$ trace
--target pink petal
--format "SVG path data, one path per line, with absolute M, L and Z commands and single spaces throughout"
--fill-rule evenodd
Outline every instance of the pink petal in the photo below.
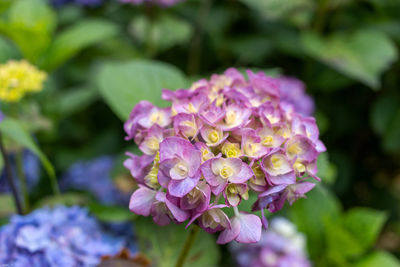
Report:
M 130 200 L 129 209 L 136 214 L 146 216 L 150 215 L 151 208 L 156 196 L 156 191 L 150 189 L 146 187 L 142 186 L 139 185 L 139 189 L 136 190 L 132 195 Z
M 231 224 L 231 229 L 228 228 L 223 231 L 222 231 L 217 240 L 217 244 L 225 244 L 230 242 L 237 238 L 240 232 L 241 228 L 240 221 L 234 218 Z
M 254 177 L 254 173 L 252 170 L 249 166 L 249 165 L 243 162 L 240 163 L 242 163 L 241 167 L 240 172 L 233 176 L 229 178 L 229 181 L 233 183 L 243 183 L 250 179 L 253 175 Z
M 236 217 L 238 221 L 239 219 L 240 225 L 240 232 L 238 236 L 234 239 L 238 242 L 243 243 L 255 243 L 259 241 L 261 237 L 262 225 L 260 218 L 256 215 L 250 214 L 241 213 L 240 216 Z
M 192 178 L 188 178 L 181 180 L 171 180 L 168 185 L 168 191 L 172 196 L 181 197 L 182 197 L 189 193 L 197 184 L 200 178 L 200 175 L 196 175 L 196 177 Z
M 203 163 L 201 167 L 201 171 L 204 177 L 209 184 L 214 187 L 220 185 L 224 180 L 217 175 L 215 175 L 211 168 L 212 164 L 213 161 L 216 160 L 215 157 L 214 159 L 210 159 Z
M 190 213 L 182 210 L 175 205 L 167 199 L 166 198 L 165 203 L 167 207 L 171 212 L 175 219 L 179 222 L 183 222 L 187 220 L 190 217 Z

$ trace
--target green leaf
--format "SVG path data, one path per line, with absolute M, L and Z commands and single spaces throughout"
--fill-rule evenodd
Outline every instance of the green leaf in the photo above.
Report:
M 61 92 L 57 97 L 55 103 L 57 109 L 55 109 L 58 113 L 62 115 L 62 117 L 66 117 L 77 113 L 83 110 L 88 106 L 94 102 L 98 97 L 98 92 L 90 87 L 83 87 L 81 88 L 77 88 L 70 90 Z
M 400 267 L 400 263 L 398 259 L 394 256 L 387 252 L 383 251 L 377 251 L 367 256 L 355 264 L 354 267 L 375 267 L 379 266 L 380 267 Z
M 54 12 L 47 4 L 45 0 L 16 0 L 8 11 L 7 20 L 0 22 L 0 30 L 10 37 L 19 47 L 25 58 L 35 63 L 41 55 L 45 52 L 51 41 L 51 36 L 56 26 L 56 16 Z
M 0 194 L 0 217 L 4 217 L 8 215 L 12 214 L 16 212 L 16 210 L 13 197 L 11 194 Z
M 118 26 L 105 20 L 97 19 L 86 19 L 78 22 L 57 35 L 54 41 L 50 47 L 43 64 L 46 69 L 54 69 L 75 55 L 80 51 L 85 48 L 96 43 L 99 43 L 112 37 L 118 33 Z
M 239 37 L 235 36 L 230 42 L 231 47 L 233 52 L 240 62 L 250 62 L 254 64 L 258 62 L 262 62 L 265 57 L 269 55 L 273 52 L 273 46 L 271 42 L 266 37 L 262 36 L 251 36 Z
M 35 204 L 35 208 L 39 208 L 41 207 L 48 206 L 53 207 L 57 205 L 64 205 L 68 206 L 79 205 L 84 205 L 88 203 L 89 201 L 89 197 L 83 194 L 79 193 L 66 193 L 61 195 L 55 196 L 50 196 L 42 198 L 40 201 Z
M 43 153 L 30 135 L 30 134 L 26 132 L 23 126 L 18 121 L 11 118 L 5 118 L 0 125 L 0 131 L 13 140 L 24 147 L 28 149 L 32 152 L 37 156 L 38 156 L 42 163 L 49 176 L 55 178 L 55 172 L 53 167 L 51 163 Z
M 270 0 L 266 1 L 258 0 L 239 0 L 242 2 L 261 14 L 261 15 L 267 19 L 274 20 L 285 18 L 289 21 L 299 26 L 303 26 L 307 25 L 312 17 L 312 12 L 315 5 L 314 1 L 308 0 Z
M 309 55 L 335 69 L 343 74 L 361 82 L 370 87 L 376 89 L 380 86 L 380 75 L 389 67 L 391 63 L 395 61 L 397 57 L 397 51 L 393 42 L 382 32 L 370 30 L 360 30 L 353 33 L 347 34 L 338 33 L 326 38 L 322 37 L 310 32 L 303 33 L 302 38 L 302 43 L 305 50 Z
M 365 250 L 373 246 L 387 218 L 387 214 L 384 212 L 371 209 L 367 208 L 354 208 L 344 214 L 341 220 L 344 227 L 357 241 L 363 250 Z
M 187 83 L 184 76 L 180 70 L 173 66 L 165 63 L 145 60 L 138 60 L 136 61 L 104 63 L 96 73 L 95 80 L 104 99 L 114 112 L 123 120 L 127 119 L 133 107 L 141 100 L 147 100 L 156 105 L 165 105 L 167 103 L 161 99 L 161 89 L 173 89 L 184 88 Z
M 371 114 L 371 122 L 372 126 L 376 133 L 382 135 L 389 129 L 390 125 L 393 120 L 396 113 L 400 106 L 400 98 L 393 95 L 387 94 L 389 95 L 383 95 L 376 100 L 372 107 Z
M 174 266 L 177 260 L 179 253 L 190 230 L 185 228 L 183 224 L 179 225 L 173 224 L 161 227 L 156 225 L 150 218 L 140 217 L 135 221 L 136 232 L 141 250 L 153 260 L 154 266 L 163 267 L 169 267 Z M 187 261 L 184 267 L 194 267 L 217 266 L 219 255 L 219 251 L 214 239 L 212 236 L 204 232 L 200 232 L 197 237 L 191 250 Z
M 289 216 L 297 226 L 299 231 L 304 233 L 307 237 L 310 255 L 313 259 L 318 257 L 324 253 L 324 220 L 328 220 L 339 217 L 341 207 L 339 202 L 332 193 L 319 184 L 317 184 L 315 188 L 308 193 L 306 199 L 300 199 L 294 203 L 292 207 L 289 210 Z
M 125 222 L 131 220 L 136 217 L 136 215 L 129 211 L 128 207 L 112 206 L 107 206 L 94 203 L 90 203 L 89 208 L 90 212 L 94 214 L 98 219 L 104 222 L 108 222 L 112 223 L 117 222 Z
M 330 256 L 340 257 L 341 261 L 345 261 L 344 259 L 351 257 L 357 256 L 364 252 L 363 244 L 359 242 L 354 236 L 341 225 L 339 220 L 326 219 L 324 221 L 325 231 L 324 233 L 326 237 L 327 245 L 327 251 Z
M 17 58 L 19 55 L 18 51 L 17 50 L 12 43 L 11 43 L 5 38 L 1 36 L 0 37 L 0 63 L 4 63 L 8 60 L 13 58 Z
M 370 117 L 372 126 L 376 133 L 382 135 L 383 139 L 383 148 L 387 151 L 391 152 L 400 149 L 400 139 L 397 137 L 400 136 L 400 98 L 398 95 L 388 94 L 387 95 L 383 95 L 373 104 Z
M 0 0 L 0 14 L 5 11 L 10 7 L 14 0 Z
M 138 16 L 133 19 L 130 26 L 130 30 L 131 34 L 143 44 L 147 45 L 147 49 L 154 49 L 160 51 L 168 49 L 176 45 L 180 44 L 184 44 L 188 42 L 190 38 L 192 30 L 191 25 L 186 21 L 173 16 L 164 14 L 151 21 L 149 19 L 147 16 Z M 155 52 L 154 50 L 149 52 Z
M 329 160 L 327 151 L 319 155 L 317 161 L 318 171 L 317 175 L 321 178 L 324 183 L 331 184 L 335 181 L 337 173 L 336 165 L 335 167 Z

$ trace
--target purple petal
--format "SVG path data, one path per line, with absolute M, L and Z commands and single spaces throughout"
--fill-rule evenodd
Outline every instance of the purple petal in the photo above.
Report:
M 210 159 L 203 163 L 201 167 L 201 171 L 204 177 L 209 184 L 213 187 L 213 186 L 217 186 L 225 182 L 220 176 L 214 174 L 214 173 L 212 170 L 212 162 L 217 159 L 214 158 L 212 159 Z
M 189 141 L 179 137 L 166 137 L 160 144 L 160 162 L 164 161 L 164 160 L 173 158 L 177 156 L 181 157 L 179 158 L 184 158 L 183 153 L 184 150 L 189 148 L 189 149 L 193 148 L 194 149 L 192 144 Z
M 168 185 L 168 191 L 172 196 L 181 197 L 185 196 L 188 193 L 196 186 L 200 178 L 200 173 L 196 175 L 194 176 L 196 177 L 190 178 L 190 177 L 183 180 L 171 180 Z
M 223 231 L 222 231 L 217 240 L 217 244 L 225 244 L 230 242 L 237 238 L 240 232 L 241 228 L 240 221 L 238 220 L 233 219 L 231 225 L 231 229 L 228 228 Z
M 181 223 L 182 222 L 186 221 L 190 216 L 190 213 L 182 210 L 182 209 L 179 208 L 167 199 L 165 199 L 165 203 L 167 207 L 170 211 L 176 220 Z
M 150 189 L 146 187 L 139 185 L 139 189 L 136 190 L 132 195 L 130 200 L 129 209 L 136 214 L 146 216 L 150 215 L 151 208 L 156 196 L 156 191 Z
M 262 224 L 260 219 L 257 215 L 241 213 L 240 216 L 236 217 L 238 221 L 239 219 L 240 225 L 240 232 L 238 236 L 234 239 L 238 242 L 243 243 L 256 243 L 261 239 Z
M 250 179 L 254 174 L 252 170 L 249 166 L 249 165 L 243 162 L 241 162 L 241 167 L 240 172 L 233 176 L 229 178 L 229 181 L 233 183 L 243 183 Z M 237 160 L 241 161 L 240 159 Z

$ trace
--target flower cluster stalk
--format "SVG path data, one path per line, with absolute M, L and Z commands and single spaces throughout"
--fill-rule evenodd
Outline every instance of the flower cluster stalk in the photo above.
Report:
M 194 224 L 191 228 L 189 233 L 184 243 L 180 253 L 176 264 L 175 267 L 183 267 L 189 255 L 191 249 L 196 239 L 199 232 L 200 228 L 195 225 Z
M 7 180 L 11 189 L 15 204 L 18 214 L 23 214 L 22 204 L 21 203 L 15 184 L 13 178 L 11 165 L 8 158 L 6 150 L 3 143 L 3 137 L 1 131 L 0 133 L 0 148 L 4 163 L 4 165 L 6 173 Z

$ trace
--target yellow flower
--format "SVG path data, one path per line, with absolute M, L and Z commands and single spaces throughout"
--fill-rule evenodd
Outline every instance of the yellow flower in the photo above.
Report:
M 38 92 L 42 90 L 44 82 L 48 75 L 44 72 L 39 70 L 28 62 L 24 60 L 18 61 L 11 60 L 4 64 L 0 64 L 0 100 L 7 102 L 18 102 L 26 93 L 33 92 Z

